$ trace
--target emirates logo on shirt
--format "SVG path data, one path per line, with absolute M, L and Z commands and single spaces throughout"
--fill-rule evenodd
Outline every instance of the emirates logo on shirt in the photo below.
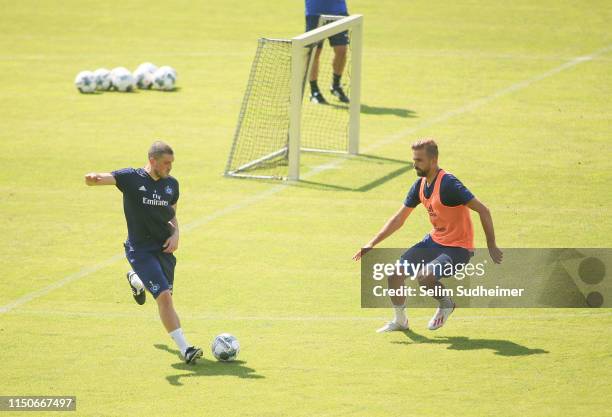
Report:
M 169 205 L 168 201 L 162 200 L 161 196 L 156 193 L 156 190 L 153 194 L 153 199 L 150 199 L 146 197 L 142 197 L 142 202 L 144 205 L 157 206 L 167 206 Z

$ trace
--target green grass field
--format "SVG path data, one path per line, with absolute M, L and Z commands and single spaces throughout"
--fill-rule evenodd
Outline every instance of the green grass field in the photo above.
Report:
M 359 308 L 359 265 L 351 261 L 352 254 L 373 235 L 402 202 L 415 177 L 413 170 L 377 183 L 403 165 L 374 158 L 311 157 L 303 159 L 303 174 L 331 162 L 335 169 L 323 170 L 296 184 L 227 179 L 222 176 L 258 36 L 291 37 L 304 30 L 302 1 L 115 1 L 0 1 L 1 142 L 0 215 L 6 245 L 0 287 L 0 395 L 77 395 L 77 416 L 502 416 L 601 416 L 611 410 L 612 316 L 610 310 L 555 309 L 457 310 L 448 325 L 434 334 L 425 329 L 431 310 L 409 309 L 414 334 L 375 334 L 390 312 Z M 417 137 L 434 136 L 440 144 L 441 166 L 457 175 L 492 211 L 500 247 L 612 247 L 611 192 L 612 156 L 612 9 L 607 1 L 427 2 L 349 0 L 349 12 L 364 14 L 362 150 L 367 155 L 410 161 L 410 145 Z M 212 361 L 209 351 L 196 367 L 183 365 L 159 322 L 152 298 L 142 308 L 134 303 L 123 277 L 128 265 L 121 253 L 125 230 L 120 194 L 114 187 L 90 188 L 83 183 L 84 173 L 145 164 L 146 149 L 155 137 L 168 141 L 177 152 L 173 173 L 182 184 L 178 215 L 182 230 L 174 298 L 189 340 L 207 348 L 216 333 L 234 333 L 243 345 L 238 363 L 224 364 Z M 80 95 L 71 83 L 79 70 L 121 66 L 132 68 L 145 61 L 175 66 L 179 74 L 179 92 Z M 431 228 L 421 207 L 384 247 L 409 247 Z M 476 221 L 476 245 L 484 247 L 484 236 Z

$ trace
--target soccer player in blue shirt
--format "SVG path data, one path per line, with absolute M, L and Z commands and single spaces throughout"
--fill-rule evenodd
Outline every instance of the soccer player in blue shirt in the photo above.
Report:
M 330 37 L 329 42 L 334 50 L 334 57 L 332 65 L 333 69 L 333 82 L 329 92 L 336 97 L 343 103 L 348 103 L 349 99 L 346 95 L 341 86 L 341 79 L 347 59 L 347 53 L 349 41 L 348 31 L 346 31 Z M 330 15 L 348 15 L 347 5 L 345 0 L 305 0 L 306 32 L 318 28 L 320 16 L 325 14 Z M 328 104 L 320 91 L 317 81 L 318 79 L 320 54 L 324 43 L 320 42 L 316 49 L 309 80 L 311 89 L 311 102 L 319 104 Z
M 85 175 L 86 185 L 115 185 L 123 194 L 123 203 L 128 232 L 128 237 L 124 245 L 126 256 L 133 270 L 127 273 L 127 279 L 135 299 L 140 305 L 146 301 L 145 287 L 156 300 L 162 323 L 178 347 L 186 363 L 193 364 L 201 357 L 203 352 L 200 348 L 189 345 L 183 333 L 178 315 L 173 306 L 172 292 L 176 259 L 173 253 L 177 250 L 179 241 L 179 229 L 176 213 L 179 194 L 179 185 L 177 180 L 169 175 L 174 159 L 173 149 L 164 142 L 156 141 L 151 146 L 148 153 L 148 164 L 143 168 L 126 168 L 107 173 L 89 173 Z

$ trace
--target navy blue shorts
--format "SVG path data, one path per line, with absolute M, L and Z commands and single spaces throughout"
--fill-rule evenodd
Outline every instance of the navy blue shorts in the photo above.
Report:
M 328 39 L 331 46 L 340 46 L 349 44 L 349 36 L 348 31 L 345 31 L 332 36 Z M 306 31 L 314 30 L 318 27 L 319 23 L 320 15 L 306 15 Z M 318 43 L 318 47 L 321 47 L 323 45 L 323 41 Z
M 168 290 L 172 293 L 174 277 L 174 272 L 176 264 L 176 257 L 172 254 L 164 253 L 159 250 L 145 250 L 135 249 L 128 241 L 124 245 L 126 257 L 133 270 L 139 277 L 147 289 L 152 295 L 156 299 L 163 291 Z
M 426 270 L 433 273 L 437 279 L 454 275 L 453 271 L 457 268 L 457 265 L 463 265 L 468 263 L 473 253 L 464 248 L 444 246 L 437 243 L 428 234 L 419 242 L 410 248 L 401 256 L 400 261 L 406 261 L 412 265 L 423 264 L 428 265 Z

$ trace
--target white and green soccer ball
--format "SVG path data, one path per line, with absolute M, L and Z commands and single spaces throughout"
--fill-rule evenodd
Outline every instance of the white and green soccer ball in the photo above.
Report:
M 111 73 L 108 69 L 100 68 L 93 72 L 95 78 L 96 88 L 98 90 L 105 91 L 110 89 L 111 85 Z
M 177 76 L 177 73 L 175 69 L 173 67 L 169 66 L 163 66 L 159 68 L 165 71 L 169 71 L 174 76 L 175 80 Z
M 78 73 L 74 81 L 76 86 L 80 93 L 93 93 L 96 88 L 96 83 L 94 73 L 90 71 L 83 71 Z
M 145 62 L 145 63 L 140 64 L 136 70 L 136 71 L 140 71 L 154 73 L 158 68 L 157 66 L 149 62 Z
M 177 76 L 176 71 L 171 67 L 167 66 L 163 66 L 157 69 L 153 75 L 154 82 L 154 86 L 160 90 L 169 91 L 173 90 L 175 87 Z
M 127 68 L 123 67 L 116 67 L 111 72 L 111 78 L 112 86 L 118 91 L 122 92 L 126 92 L 133 91 L 135 84 L 133 76 L 131 72 Z
M 145 71 L 135 71 L 133 74 L 134 81 L 136 85 L 139 89 L 150 89 L 153 85 L 154 78 L 152 73 Z
M 237 339 L 232 335 L 227 333 L 223 333 L 217 336 L 216 336 L 212 343 L 211 347 L 212 353 L 217 360 L 225 362 L 231 361 L 235 360 L 240 350 L 240 345 Z
M 141 89 L 150 89 L 152 86 L 154 81 L 153 74 L 157 69 L 155 65 L 147 62 L 142 64 L 134 71 L 133 75 L 136 86 Z

